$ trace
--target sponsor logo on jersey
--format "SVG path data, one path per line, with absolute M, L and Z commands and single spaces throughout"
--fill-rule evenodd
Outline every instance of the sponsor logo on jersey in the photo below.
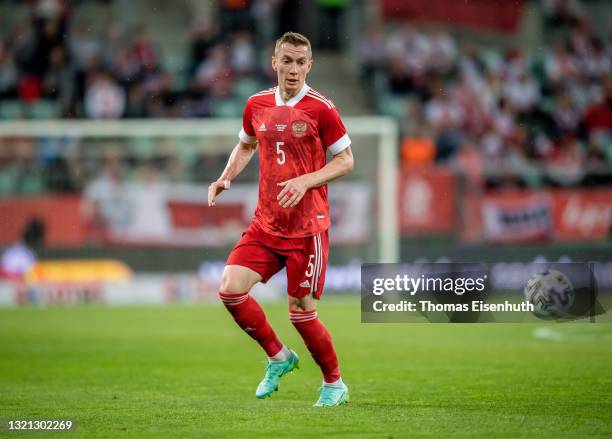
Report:
M 263 132 L 267 131 L 266 128 L 265 124 L 263 122 L 258 129 L 258 131 Z
M 297 120 L 299 121 L 294 121 L 292 124 L 292 128 L 293 134 L 297 137 L 303 137 L 307 130 L 307 126 L 306 122 Z
M 306 288 L 310 288 L 311 284 L 310 286 L 310 283 L 308 279 L 304 281 L 300 284 L 300 287 Z
M 276 130 L 281 132 L 284 131 L 287 125 L 283 124 L 276 124 Z

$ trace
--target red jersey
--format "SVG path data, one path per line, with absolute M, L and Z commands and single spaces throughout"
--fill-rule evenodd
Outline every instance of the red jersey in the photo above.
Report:
M 260 170 L 258 203 L 253 222 L 266 232 L 274 235 L 292 238 L 311 236 L 325 231 L 330 225 L 329 209 L 326 185 L 308 190 L 296 207 L 282 208 L 276 198 L 282 188 L 278 183 L 321 169 L 326 163 L 326 150 L 336 155 L 351 144 L 337 109 L 331 101 L 305 84 L 300 92 L 287 102 L 283 102 L 278 87 L 262 91 L 250 97 L 246 104 L 243 115 L 243 126 L 238 137 L 245 143 L 258 142 Z

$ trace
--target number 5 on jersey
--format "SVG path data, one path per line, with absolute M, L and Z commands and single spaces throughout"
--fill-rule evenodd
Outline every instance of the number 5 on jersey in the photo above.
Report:
M 284 146 L 284 142 L 280 141 L 276 142 L 276 153 L 280 156 L 278 157 L 277 158 L 277 163 L 282 166 L 285 162 L 285 151 L 281 150 L 281 146 Z

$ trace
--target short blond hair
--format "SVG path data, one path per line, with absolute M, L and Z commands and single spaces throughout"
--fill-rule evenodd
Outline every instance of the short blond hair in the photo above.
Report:
M 312 58 L 312 53 L 311 44 L 307 37 L 299 33 L 293 32 L 286 32 L 279 38 L 276 41 L 274 52 L 275 56 L 279 49 L 282 44 L 287 43 L 291 44 L 295 46 L 307 46 L 309 56 Z

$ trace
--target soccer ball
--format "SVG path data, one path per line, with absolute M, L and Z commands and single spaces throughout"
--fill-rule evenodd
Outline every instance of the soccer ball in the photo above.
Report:
M 529 302 L 534 305 L 533 313 L 537 316 L 543 319 L 553 319 L 566 315 L 574 303 L 575 297 L 575 292 L 572 284 L 565 274 L 557 270 L 548 268 L 544 271 L 537 273 L 530 278 L 524 290 L 525 299 Z

